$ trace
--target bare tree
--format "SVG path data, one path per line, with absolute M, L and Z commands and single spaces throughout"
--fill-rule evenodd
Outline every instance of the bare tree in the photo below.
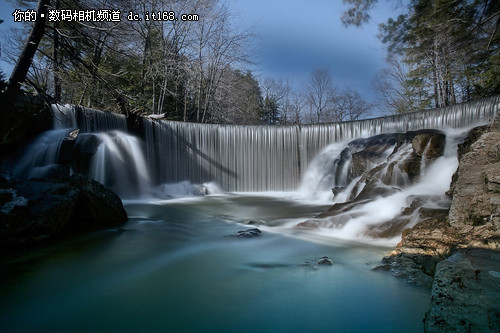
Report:
M 364 101 L 360 94 L 348 88 L 346 88 L 336 95 L 333 100 L 335 121 L 340 122 L 357 120 L 368 115 L 370 110 L 372 106 L 368 102 Z
M 410 81 L 409 73 L 412 69 L 394 55 L 388 61 L 389 66 L 378 73 L 375 78 L 372 84 L 377 94 L 381 111 L 387 113 L 403 113 L 415 111 L 423 109 L 429 106 L 430 102 L 430 98 L 424 95 L 425 91 L 415 80 Z
M 290 100 L 289 109 L 290 107 L 290 113 L 291 117 L 289 118 L 291 123 L 297 124 L 301 124 L 303 121 L 303 113 L 304 107 L 306 103 L 305 98 L 302 93 L 295 91 L 291 93 Z
M 246 47 L 248 43 L 254 36 L 250 30 L 241 30 L 235 26 L 230 12 L 227 6 L 217 0 L 199 0 L 197 9 L 201 20 L 194 27 L 190 43 L 187 47 L 187 54 L 192 63 L 191 72 L 195 78 L 195 94 L 196 120 L 200 122 L 210 122 L 210 111 L 220 83 L 225 71 L 240 66 L 249 62 L 250 50 Z
M 332 109 L 332 103 L 335 91 L 332 81 L 331 75 L 329 73 L 327 69 L 317 69 L 312 72 L 306 90 L 306 95 L 309 106 L 310 116 L 311 114 L 310 121 L 313 122 L 318 123 L 330 120 L 330 113 Z

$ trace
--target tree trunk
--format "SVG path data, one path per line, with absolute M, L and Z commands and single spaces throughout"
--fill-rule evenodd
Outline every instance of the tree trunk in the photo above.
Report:
M 23 49 L 17 61 L 9 80 L 7 90 L 5 94 L 6 100 L 3 108 L 9 111 L 6 112 L 12 111 L 14 104 L 16 98 L 31 66 L 33 58 L 45 31 L 46 25 L 46 18 L 42 18 L 41 15 L 47 16 L 47 8 L 50 3 L 50 0 L 39 0 L 37 8 L 37 19 L 34 23 Z
M 59 34 L 57 29 L 59 24 L 59 21 L 54 22 L 53 33 L 53 70 L 54 92 L 54 100 L 58 103 L 61 99 L 61 86 L 59 76 Z M 59 11 L 59 0 L 56 0 L 55 5 L 55 9 Z

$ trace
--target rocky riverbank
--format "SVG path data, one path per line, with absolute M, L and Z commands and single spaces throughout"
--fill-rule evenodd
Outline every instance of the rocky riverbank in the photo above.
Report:
M 426 332 L 498 332 L 500 325 L 500 238 L 500 116 L 489 125 L 473 129 L 466 140 L 458 148 L 459 166 L 453 177 L 450 189 L 451 205 L 449 211 L 438 209 L 419 210 L 419 221 L 414 227 L 404 230 L 401 241 L 394 250 L 383 260 L 384 264 L 376 269 L 385 268 L 415 284 L 432 289 L 430 307 L 424 320 Z

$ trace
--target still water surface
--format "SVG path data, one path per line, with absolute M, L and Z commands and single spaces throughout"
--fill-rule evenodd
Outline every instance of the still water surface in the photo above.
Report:
M 325 206 L 290 199 L 283 195 L 235 194 L 160 201 L 145 200 L 125 202 L 130 219 L 123 228 L 98 232 L 43 248 L 1 264 L 2 280 L 0 288 L 0 331 L 7 332 L 330 332 L 422 332 L 422 321 L 429 298 L 428 292 L 411 287 L 388 274 L 371 270 L 391 248 L 325 238 L 285 227 L 294 219 L 306 218 L 325 210 Z M 244 239 L 228 236 L 249 227 L 242 223 L 251 219 L 261 219 L 262 236 L 256 238 Z M 335 261 L 334 266 L 314 266 L 314 260 L 326 255 Z

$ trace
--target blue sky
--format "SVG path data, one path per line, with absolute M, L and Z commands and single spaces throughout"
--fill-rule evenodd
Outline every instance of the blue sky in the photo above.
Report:
M 386 22 L 389 17 L 396 17 L 398 13 L 394 7 L 395 1 L 381 0 L 372 13 L 372 20 L 361 27 L 344 27 L 339 19 L 346 8 L 340 0 L 313 0 L 306 2 L 302 0 L 255 0 L 251 1 L 241 0 L 232 0 L 228 4 L 237 11 L 247 27 L 253 25 L 258 34 L 262 37 L 257 48 L 259 55 L 259 60 L 255 71 L 260 77 L 289 78 L 295 87 L 301 88 L 309 78 L 311 71 L 317 68 L 327 68 L 332 75 L 334 83 L 340 87 L 349 87 L 357 91 L 371 101 L 375 98 L 371 88 L 371 82 L 376 73 L 385 67 L 386 51 L 383 44 L 377 39 L 378 24 Z
M 230 9 L 235 12 L 240 27 L 252 27 L 261 37 L 255 44 L 257 62 L 252 68 L 259 80 L 268 77 L 289 79 L 293 86 L 300 88 L 306 83 L 312 70 L 318 68 L 327 68 L 332 75 L 334 83 L 340 87 L 349 87 L 359 92 L 369 101 L 374 101 L 375 95 L 371 88 L 371 82 L 376 73 L 385 67 L 386 50 L 383 45 L 376 37 L 378 30 L 378 24 L 384 22 L 389 18 L 397 16 L 397 11 L 394 7 L 395 1 L 382 0 L 372 12 L 372 20 L 361 27 L 344 27 L 341 23 L 340 18 L 345 8 L 341 0 L 313 0 L 309 1 L 297 0 L 229 0 L 227 3 Z M 15 26 L 12 15 L 14 8 L 5 0 L 0 0 L 0 16 L 5 22 L 0 25 L 0 33 L 4 33 L 10 26 Z M 6 74 L 10 74 L 12 67 L 4 62 L 5 54 L 1 57 L 0 65 Z M 6 47 L 2 39 L 2 48 Z

